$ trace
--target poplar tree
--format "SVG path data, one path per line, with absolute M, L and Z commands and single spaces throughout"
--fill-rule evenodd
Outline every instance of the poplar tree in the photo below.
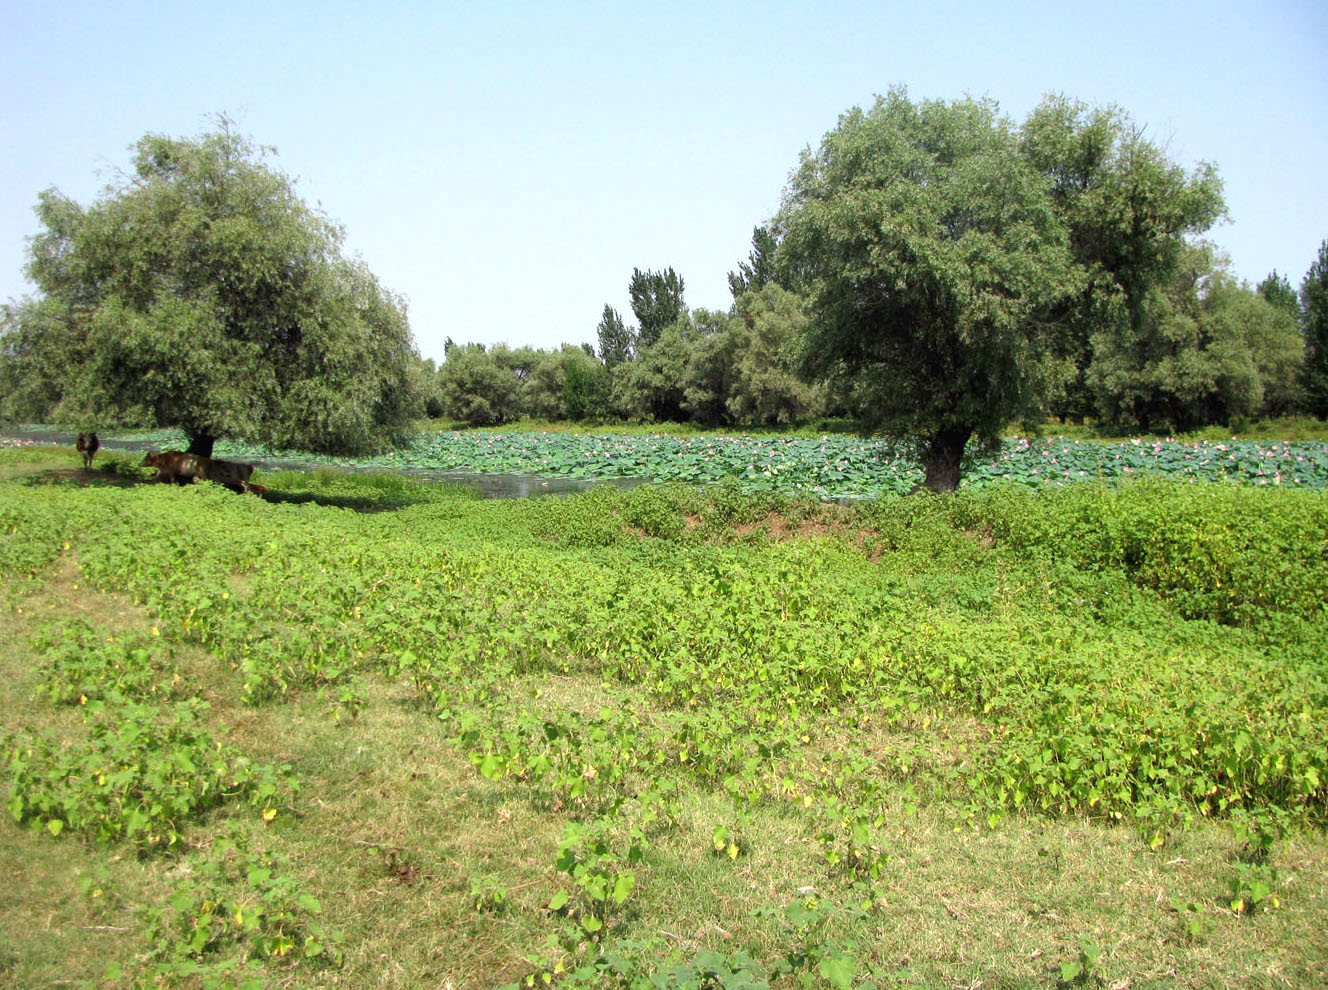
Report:
M 629 285 L 630 304 L 640 326 L 637 332 L 641 350 L 645 350 L 654 345 L 666 328 L 675 324 L 687 310 L 683 299 L 684 283 L 683 278 L 670 267 L 662 272 L 634 269 Z
M 1321 244 L 1317 257 L 1307 272 L 1300 289 L 1300 299 L 1303 312 L 1303 331 L 1305 350 L 1304 386 L 1310 412 L 1320 418 L 1328 418 L 1328 239 Z

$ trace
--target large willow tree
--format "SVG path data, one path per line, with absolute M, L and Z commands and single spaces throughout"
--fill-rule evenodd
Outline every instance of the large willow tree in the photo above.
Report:
M 1069 231 L 1071 247 L 1082 274 L 1080 291 L 1050 316 L 1059 328 L 1055 352 L 1065 365 L 1067 377 L 1049 403 L 1051 412 L 1066 417 L 1105 416 L 1111 420 L 1124 411 L 1118 397 L 1100 383 L 1122 374 L 1144 381 L 1156 371 L 1155 342 L 1166 334 L 1167 307 L 1157 305 L 1183 274 L 1193 239 L 1208 230 L 1225 213 L 1221 180 L 1214 165 L 1201 162 L 1187 174 L 1118 107 L 1094 106 L 1056 95 L 1047 97 L 1026 119 L 1021 129 L 1021 150 L 1049 185 L 1059 215 Z M 1188 362 L 1202 364 L 1197 340 L 1183 348 Z M 1178 379 L 1160 381 L 1162 390 L 1185 390 Z
M 865 398 L 869 417 L 889 433 L 922 438 L 926 486 L 938 492 L 958 485 L 961 460 L 971 437 L 994 445 L 1006 424 L 1039 410 L 1048 353 L 1054 341 L 1044 318 L 1081 286 L 1066 230 L 1042 175 L 1020 153 L 1017 133 L 989 101 L 911 102 L 903 90 L 894 90 L 868 110 L 851 109 L 794 173 L 779 218 L 783 264 L 799 273 L 811 290 L 806 370 L 817 379 L 850 379 Z
M 132 172 L 119 178 L 86 208 L 52 189 L 41 193 L 36 211 L 44 229 L 31 240 L 27 273 L 41 293 L 7 309 L 0 358 L 8 413 L 102 426 L 125 423 L 180 427 L 188 434 L 191 451 L 209 456 L 215 439 L 226 437 L 332 453 L 371 450 L 409 422 L 419 404 L 412 378 L 414 348 L 403 301 L 383 289 L 362 263 L 341 256 L 342 230 L 297 197 L 291 179 L 267 163 L 271 152 L 235 134 L 223 117 L 215 130 L 188 141 L 149 134 L 135 144 Z
M 795 170 L 778 219 L 780 267 L 802 281 L 811 295 L 806 370 L 817 377 L 846 383 L 878 426 L 890 433 L 921 438 L 927 487 L 940 491 L 957 486 L 961 459 L 971 438 L 993 445 L 1006 424 L 1053 409 L 1063 415 L 1085 415 L 1109 405 L 1091 387 L 1102 379 L 1106 360 L 1143 367 L 1160 318 L 1152 300 L 1175 275 L 1190 236 L 1204 232 L 1223 212 L 1221 183 L 1213 166 L 1203 164 L 1187 175 L 1115 108 L 1098 108 L 1051 96 L 1017 129 L 987 100 L 913 102 L 898 88 L 866 110 L 852 109 Z

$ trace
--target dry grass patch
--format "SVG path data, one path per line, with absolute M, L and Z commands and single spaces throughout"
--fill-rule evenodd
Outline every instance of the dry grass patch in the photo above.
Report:
M 36 592 L 19 597 L 10 609 L 0 608 L 0 705 L 8 712 L 0 731 L 21 728 L 58 728 L 63 733 L 82 723 L 75 709 L 50 704 L 38 696 L 41 677 L 39 661 L 28 645 L 31 637 L 49 623 L 78 618 L 96 629 L 104 629 L 108 636 L 143 628 L 148 616 L 146 610 L 123 597 L 95 591 L 83 581 L 75 555 L 66 552 L 56 562 L 50 575 Z
M 0 854 L 0 987 L 41 988 L 87 981 L 88 986 L 100 986 L 107 963 L 118 962 L 132 971 L 135 958 L 143 949 L 138 909 L 169 895 L 168 873 L 161 862 L 141 863 L 134 856 L 83 845 L 72 839 L 54 840 L 44 832 L 31 832 L 6 824 Z
M 281 816 L 271 834 L 299 869 L 300 880 L 325 904 L 325 920 L 347 935 L 345 970 L 318 978 L 348 986 L 471 986 L 479 973 L 492 974 L 496 984 L 530 971 L 526 947 L 542 941 L 542 905 L 549 898 L 549 866 L 554 858 L 562 823 L 533 809 L 521 788 L 483 780 L 443 737 L 439 722 L 403 699 L 400 686 L 379 678 L 366 678 L 367 703 L 354 723 L 337 725 L 327 718 L 316 695 L 257 710 L 262 717 L 242 727 L 249 751 L 292 763 L 303 783 L 297 815 Z M 475 887 L 506 891 L 507 907 L 497 913 L 475 907 Z

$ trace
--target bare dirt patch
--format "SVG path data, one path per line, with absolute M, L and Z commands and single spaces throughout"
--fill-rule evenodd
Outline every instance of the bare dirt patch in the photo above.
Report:
M 874 564 L 882 558 L 881 540 L 875 530 L 851 526 L 849 512 L 840 506 L 827 505 L 810 515 L 789 517 L 777 512 L 771 512 L 759 520 L 734 525 L 730 531 L 733 540 L 741 542 L 755 537 L 762 537 L 771 542 L 841 538 L 861 549 Z M 688 519 L 690 529 L 693 525 Z

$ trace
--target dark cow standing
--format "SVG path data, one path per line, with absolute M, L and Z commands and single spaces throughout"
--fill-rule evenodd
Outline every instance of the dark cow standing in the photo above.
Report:
M 79 433 L 76 443 L 76 447 L 83 459 L 85 470 L 90 470 L 95 454 L 99 448 L 99 440 L 96 433 Z
M 191 483 L 196 479 L 215 482 L 237 492 L 254 491 L 266 491 L 264 487 L 253 485 L 249 480 L 254 470 L 253 465 L 210 458 L 181 451 L 166 451 L 155 453 L 147 453 L 140 463 L 140 467 L 154 467 L 158 472 L 157 480 L 185 484 Z

